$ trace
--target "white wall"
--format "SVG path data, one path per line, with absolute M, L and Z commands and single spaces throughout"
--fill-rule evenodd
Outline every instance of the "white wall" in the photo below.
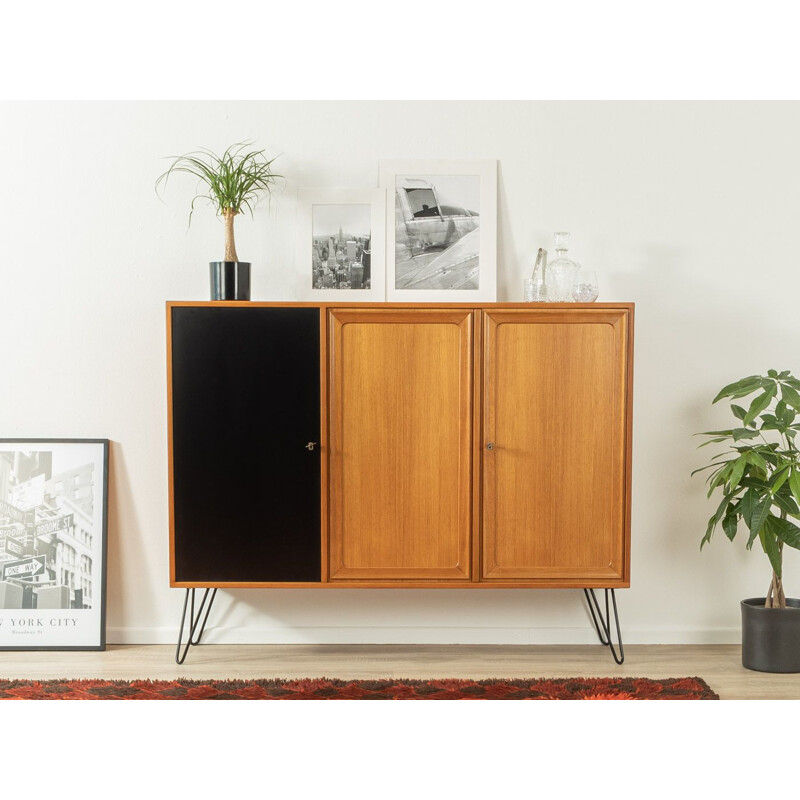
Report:
M 112 440 L 108 589 L 109 642 L 173 642 L 184 592 L 168 589 L 168 534 L 166 461 L 165 300 L 207 300 L 207 262 L 222 256 L 222 225 L 203 207 L 185 231 L 192 182 L 175 180 L 161 202 L 152 187 L 168 156 L 202 146 L 218 149 L 250 137 L 276 155 L 289 184 L 273 205 L 237 222 L 238 255 L 253 262 L 253 300 L 293 299 L 294 190 L 300 186 L 375 186 L 380 158 L 497 158 L 499 162 L 498 300 L 521 300 L 521 282 L 539 245 L 552 250 L 553 230 L 573 232 L 573 257 L 599 272 L 602 300 L 636 301 L 632 588 L 617 593 L 627 642 L 738 642 L 740 598 L 763 594 L 771 574 L 765 556 L 728 543 L 721 533 L 701 555 L 698 545 L 713 506 L 690 471 L 705 461 L 690 434 L 727 423 L 726 409 L 709 405 L 718 388 L 734 379 L 770 368 L 800 370 L 798 223 L 800 216 L 800 105 L 795 103 L 273 102 L 0 104 L 0 151 L 4 156 L 0 197 L 0 437 L 106 437 Z M 592 642 L 594 637 L 579 591 L 239 590 L 219 595 L 208 642 Z M 791 551 L 786 564 L 788 594 L 800 596 L 800 559 Z

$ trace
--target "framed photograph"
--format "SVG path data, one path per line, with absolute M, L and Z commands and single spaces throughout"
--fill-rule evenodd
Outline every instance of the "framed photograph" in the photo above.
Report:
M 0 650 L 105 650 L 105 631 L 108 467 L 108 439 L 0 439 Z
M 387 215 L 387 300 L 407 302 L 453 302 L 496 301 L 497 290 L 497 161 L 480 159 L 463 161 L 449 160 L 420 161 L 390 160 L 380 162 L 380 186 L 386 190 L 394 213 Z
M 385 266 L 386 192 L 379 189 L 301 189 L 298 193 L 298 221 L 295 254 L 298 299 L 308 301 L 383 301 L 385 297 Z

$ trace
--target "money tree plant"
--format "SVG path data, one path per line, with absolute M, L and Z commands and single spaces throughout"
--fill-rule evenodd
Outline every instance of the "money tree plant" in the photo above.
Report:
M 238 262 L 234 234 L 234 218 L 246 210 L 252 215 L 254 205 L 262 195 L 270 196 L 277 180 L 284 177 L 272 171 L 275 158 L 267 159 L 263 150 L 250 149 L 250 141 L 231 145 L 220 156 L 206 148 L 173 158 L 172 165 L 156 180 L 156 190 L 163 183 L 165 188 L 170 177 L 176 173 L 186 173 L 198 179 L 199 188 L 191 204 L 189 219 L 190 223 L 196 201 L 201 199 L 208 200 L 225 223 L 225 261 Z
M 707 478 L 709 498 L 715 492 L 723 494 L 718 508 L 711 517 L 701 543 L 701 550 L 719 524 L 728 539 L 733 541 L 743 524 L 748 533 L 746 546 L 749 551 L 757 540 L 770 562 L 773 573 L 764 605 L 771 608 L 786 608 L 782 569 L 784 545 L 800 550 L 800 528 L 788 518 L 800 519 L 800 455 L 795 442 L 800 426 L 796 420 L 800 407 L 800 381 L 788 371 L 769 370 L 766 376 L 749 376 L 722 388 L 711 404 L 727 398 L 732 401 L 755 396 L 743 405 L 732 402 L 730 408 L 737 422 L 731 429 L 705 432 L 697 435 L 711 437 L 699 446 L 727 443 L 725 451 L 713 457 L 711 463 L 691 473 L 712 470 Z

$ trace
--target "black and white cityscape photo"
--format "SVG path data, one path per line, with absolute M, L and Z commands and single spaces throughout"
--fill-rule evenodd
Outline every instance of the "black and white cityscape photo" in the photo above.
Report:
M 480 201 L 481 179 L 476 175 L 397 175 L 395 182 L 395 288 L 409 290 L 476 290 L 480 282 Z
M 0 439 L 0 649 L 105 649 L 105 556 L 107 533 L 107 507 L 108 441 L 100 439 Z
M 314 289 L 335 290 L 366 290 L 371 288 L 371 206 L 367 204 L 314 204 L 312 211 L 312 283 Z
M 96 592 L 94 504 L 97 477 L 94 463 L 70 463 L 51 450 L 3 450 L 0 442 L 0 609 L 90 609 L 95 601 Z

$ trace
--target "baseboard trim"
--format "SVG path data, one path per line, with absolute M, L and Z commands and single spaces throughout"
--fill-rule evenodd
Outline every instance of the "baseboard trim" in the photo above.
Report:
M 597 637 L 591 626 L 577 628 L 463 627 L 359 627 L 304 627 L 286 628 L 208 627 L 203 637 L 203 644 L 398 644 L 578 645 L 599 643 Z M 623 644 L 737 644 L 741 642 L 741 628 L 651 628 L 622 626 Z M 107 640 L 109 644 L 176 644 L 177 625 L 173 628 L 107 628 Z

